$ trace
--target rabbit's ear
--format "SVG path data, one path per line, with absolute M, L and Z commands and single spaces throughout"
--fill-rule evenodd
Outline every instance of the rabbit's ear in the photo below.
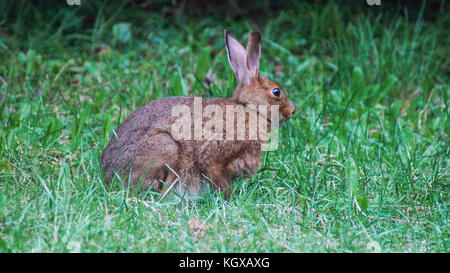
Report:
M 259 75 L 259 61 L 261 53 L 261 36 L 259 32 L 257 31 L 251 31 L 249 35 L 247 47 L 247 68 L 250 73 L 250 76 L 255 78 L 257 79 Z
M 225 29 L 225 38 L 226 46 L 228 57 L 229 62 L 239 82 L 239 83 L 244 82 L 248 82 L 248 71 L 246 65 L 246 57 L 247 53 L 244 47 Z

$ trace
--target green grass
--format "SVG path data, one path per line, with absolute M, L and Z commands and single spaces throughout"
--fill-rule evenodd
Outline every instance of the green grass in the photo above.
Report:
M 2 1 L 0 8 L 0 252 L 329 252 L 449 252 L 449 85 L 449 13 L 442 12 L 434 21 L 426 20 L 420 10 L 416 18 L 401 16 L 393 9 L 362 5 L 356 13 L 348 5 L 331 3 L 322 6 L 305 3 L 297 4 L 289 11 L 270 12 L 264 17 L 245 16 L 239 20 L 202 16 L 170 18 L 119 4 L 89 4 L 82 0 L 81 8 L 62 5 L 58 8 L 39 10 L 27 1 Z M 254 178 L 236 181 L 232 198 L 228 203 L 215 193 L 196 201 L 160 202 L 160 193 L 131 194 L 125 189 L 107 191 L 102 181 L 99 155 L 120 123 L 137 108 L 154 99 L 171 95 L 189 95 L 224 96 L 231 94 L 236 83 L 226 57 L 222 30 L 228 29 L 243 42 L 255 24 L 260 28 L 263 39 L 261 73 L 270 77 L 282 86 L 296 105 L 297 113 L 281 129 L 281 142 L 278 150 L 265 154 L 261 167 Z M 204 224 L 203 232 L 189 229 L 194 217 Z M 85 25 L 84 14 L 93 14 L 91 24 Z

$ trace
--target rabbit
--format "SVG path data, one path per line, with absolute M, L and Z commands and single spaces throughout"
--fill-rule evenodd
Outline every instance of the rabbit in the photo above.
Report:
M 215 105 L 225 111 L 227 106 L 236 106 L 263 105 L 277 106 L 279 122 L 283 122 L 291 118 L 295 111 L 295 106 L 287 97 L 285 92 L 278 84 L 259 74 L 259 62 L 261 51 L 261 34 L 257 31 L 250 31 L 246 50 L 226 29 L 224 32 L 226 48 L 229 63 L 239 83 L 230 98 L 203 98 L 174 96 L 154 100 L 135 111 L 122 123 L 101 154 L 101 161 L 107 186 L 115 177 L 130 186 L 167 192 L 173 187 L 181 193 L 190 196 L 197 196 L 210 189 L 220 191 L 227 200 L 231 195 L 230 184 L 238 177 L 248 178 L 252 176 L 259 166 L 263 155 L 261 139 L 250 139 L 247 129 L 243 140 L 213 139 L 180 139 L 174 135 L 173 127 L 178 118 L 172 112 L 175 106 L 183 105 L 192 109 L 196 101 L 204 108 L 210 105 Z M 239 127 L 250 127 L 247 114 L 245 126 L 236 122 L 232 124 L 237 131 Z M 199 125 L 203 126 L 207 121 L 203 116 L 199 122 L 190 125 L 193 130 Z M 259 118 L 267 119 L 269 130 L 271 127 L 271 120 L 255 111 Z

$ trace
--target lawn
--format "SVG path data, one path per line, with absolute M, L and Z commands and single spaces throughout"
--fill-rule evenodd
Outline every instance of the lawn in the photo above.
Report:
M 382 1 L 382 6 L 369 6 L 363 1 L 334 3 L 302 2 L 266 11 L 264 0 L 253 10 L 239 9 L 235 12 L 206 12 L 200 16 L 186 6 L 175 7 L 172 1 L 164 2 L 165 8 L 146 7 L 119 1 L 81 1 L 81 6 L 51 5 L 43 1 L 0 1 L 0 252 L 449 252 L 449 163 L 449 35 L 450 15 L 444 1 L 431 1 L 432 5 L 398 7 Z M 232 198 L 228 202 L 214 192 L 196 200 L 161 200 L 162 194 L 155 192 L 132 193 L 125 187 L 109 191 L 104 185 L 99 157 L 113 133 L 128 115 L 151 100 L 172 95 L 230 96 L 237 83 L 226 56 L 223 34 L 226 28 L 244 43 L 254 27 L 262 33 L 261 72 L 281 85 L 296 106 L 296 113 L 280 130 L 280 144 L 277 150 L 265 153 L 261 167 L 253 178 L 235 180 Z

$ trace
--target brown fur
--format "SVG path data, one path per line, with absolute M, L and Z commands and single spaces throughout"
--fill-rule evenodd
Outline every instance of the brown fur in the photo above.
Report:
M 194 97 L 168 97 L 152 101 L 137 110 L 129 116 L 117 130 L 117 137 L 113 136 L 101 156 L 106 182 L 110 183 L 113 177 L 121 178 L 126 184 L 129 180 L 135 185 L 140 181 L 143 189 L 153 188 L 160 191 L 173 183 L 177 183 L 176 189 L 182 193 L 186 190 L 189 195 L 197 195 L 204 191 L 206 183 L 220 191 L 224 192 L 226 198 L 230 197 L 230 184 L 236 177 L 250 177 L 259 166 L 263 154 L 260 140 L 248 140 L 248 134 L 246 130 L 246 140 L 177 140 L 172 136 L 171 129 L 175 119 L 171 114 L 172 107 L 180 104 L 187 105 L 193 110 Z M 279 105 L 280 115 L 280 121 L 288 120 L 296 109 L 279 86 L 265 77 L 259 75 L 260 37 L 258 32 L 252 31 L 249 36 L 249 41 L 246 54 L 234 37 L 226 31 L 225 38 L 231 66 L 240 81 L 231 98 L 215 98 L 203 99 L 203 110 L 206 105 L 219 105 L 225 114 L 225 105 L 241 105 L 256 104 Z M 281 89 L 282 95 L 279 99 L 270 92 L 275 87 Z M 235 119 L 234 129 L 236 134 L 237 123 Z M 250 126 L 246 115 L 246 127 Z M 248 69 L 243 69 L 241 65 L 246 65 Z M 167 167 L 168 165 L 176 174 Z M 247 56 L 246 60 L 241 58 Z

